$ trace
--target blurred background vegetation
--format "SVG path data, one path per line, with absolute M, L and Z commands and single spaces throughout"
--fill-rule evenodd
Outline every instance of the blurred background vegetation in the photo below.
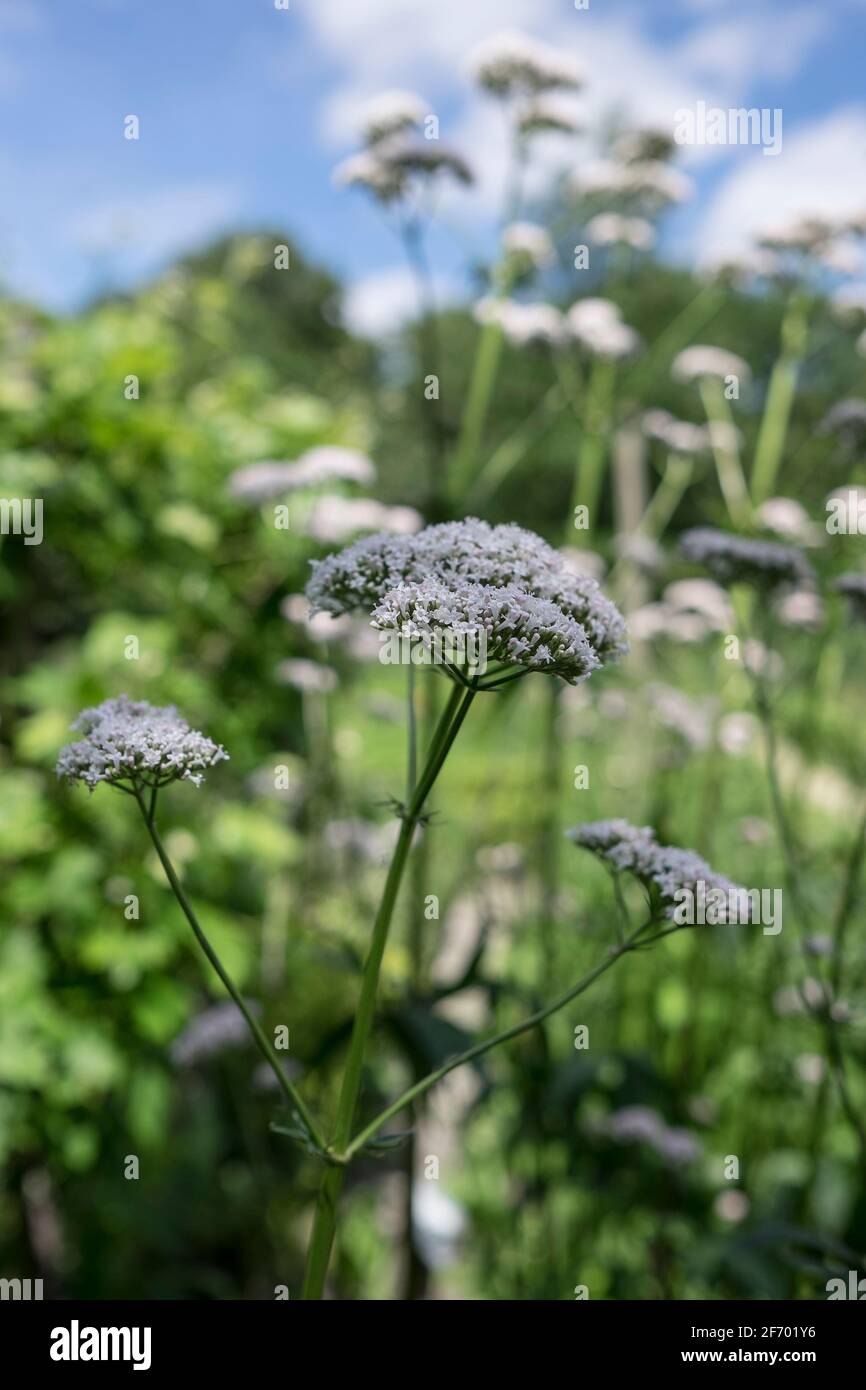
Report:
M 367 451 L 377 465 L 376 501 L 430 512 L 429 475 L 455 447 L 479 328 L 468 311 L 438 315 L 442 379 L 432 446 L 422 320 L 381 350 L 340 328 L 340 285 L 292 245 L 290 272 L 274 273 L 273 250 L 287 235 L 266 229 L 203 248 L 136 292 L 106 297 L 63 319 L 7 299 L 0 306 L 0 496 L 44 498 L 44 543 L 0 537 L 0 1275 L 44 1277 L 47 1297 L 269 1299 L 280 1284 L 297 1296 L 318 1165 L 268 1126 L 282 1114 L 254 1050 L 217 1006 L 223 1002 L 125 798 L 58 785 L 53 764 L 78 710 L 117 693 L 173 704 L 232 755 L 199 790 L 181 784 L 163 798 L 163 831 L 217 950 L 269 1026 L 288 1025 L 292 1072 L 321 1113 L 331 1111 L 392 825 L 387 804 L 405 785 L 405 672 L 378 664 L 362 622 L 325 639 L 298 603 L 311 560 L 351 538 L 316 518 L 323 494 L 352 496 L 352 484 L 331 484 L 290 498 L 290 530 L 229 492 L 232 471 L 261 459 L 289 459 L 325 442 Z M 820 1298 L 829 1275 L 858 1267 L 866 1246 L 866 1179 L 857 1142 L 825 1073 L 819 1028 L 791 994 L 804 972 L 793 938 L 718 927 L 631 957 L 561 1015 L 431 1093 L 411 1143 L 353 1169 L 331 1286 L 337 1297 L 571 1298 L 580 1284 L 595 1298 Z M 635 643 L 632 657 L 561 700 L 552 752 L 545 681 L 479 704 L 438 789 L 420 886 L 440 899 L 439 920 L 424 920 L 417 878 L 404 893 L 384 967 L 380 1024 L 366 1084 L 365 1114 L 493 1024 L 505 1026 L 599 961 L 614 938 L 615 909 L 606 873 L 561 838 L 569 823 L 620 815 L 704 854 L 716 869 L 748 884 L 781 885 L 782 869 L 746 674 L 722 657 L 719 632 L 699 623 L 688 639 L 666 631 Z M 862 796 L 864 639 L 830 595 L 820 622 L 780 629 L 778 686 L 785 775 L 810 876 L 816 939 L 827 931 Z M 698 302 L 692 334 L 746 356 L 756 381 L 735 408 L 748 459 L 779 340 L 782 298 L 719 289 L 647 256 L 605 274 L 604 289 L 650 347 L 621 377 L 613 452 L 647 408 L 699 419 L 695 389 L 671 380 L 672 326 Z M 500 460 L 499 483 L 461 508 L 562 539 L 582 432 L 543 351 L 504 347 L 482 451 Z M 862 390 L 854 332 L 818 305 L 778 490 L 801 503 L 823 532 L 826 496 L 865 481 L 860 451 L 819 428 L 833 404 Z M 591 543 L 611 571 L 610 591 L 629 611 L 644 610 L 687 573 L 671 543 L 685 525 L 726 523 L 710 459 L 699 459 L 662 544 L 624 549 L 630 524 L 611 478 Z M 851 934 L 846 1040 L 857 1106 L 864 1106 L 864 922 L 861 902 Z M 862 539 L 827 536 L 818 557 L 827 575 L 858 567 Z M 638 465 L 649 497 L 665 460 L 645 443 Z M 124 1178 L 127 1155 L 140 1158 L 139 1181 Z M 631 1109 L 639 1136 L 610 1119 Z M 589 1026 L 590 1048 L 574 1048 L 578 1025 Z M 289 768 L 288 789 L 275 789 L 274 767 Z M 739 1178 L 725 1178 L 725 1156 L 739 1157 Z M 589 788 L 574 789 L 577 766 L 589 767 Z

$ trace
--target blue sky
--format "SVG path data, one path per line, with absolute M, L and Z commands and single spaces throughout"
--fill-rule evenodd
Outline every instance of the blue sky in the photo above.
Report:
M 481 178 L 473 193 L 447 200 L 434 249 L 445 289 L 457 289 L 466 247 L 483 249 L 492 234 L 503 173 L 502 121 L 496 105 L 473 92 L 465 73 L 467 55 L 478 41 L 505 28 L 518 28 L 567 49 L 584 67 L 587 85 L 578 102 L 589 129 L 612 108 L 671 124 L 675 110 L 705 99 L 710 105 L 782 107 L 784 148 L 775 160 L 750 147 L 687 150 L 685 166 L 697 183 L 697 196 L 674 215 L 665 238 L 670 254 L 695 259 L 742 244 L 755 227 L 810 207 L 843 211 L 866 207 L 866 0 L 822 0 L 821 5 L 773 0 L 594 0 L 580 12 L 571 0 L 290 0 L 290 10 L 276 10 L 274 0 L 0 0 L 0 239 L 4 283 L 52 308 L 71 308 L 104 279 L 132 283 L 220 229 L 280 224 L 347 282 L 349 314 L 374 329 L 398 314 L 408 292 L 389 231 L 360 195 L 332 187 L 333 163 L 354 148 L 357 113 L 365 98 L 395 86 L 417 90 L 440 119 L 443 138 L 459 146 Z M 542 154 L 544 170 L 575 166 L 593 154 L 590 139 L 568 146 L 553 140 Z M 123 118 L 132 112 L 142 122 L 139 142 L 123 139 Z

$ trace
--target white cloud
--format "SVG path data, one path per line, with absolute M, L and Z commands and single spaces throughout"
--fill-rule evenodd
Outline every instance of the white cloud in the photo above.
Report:
M 866 107 L 857 105 L 841 109 L 792 131 L 785 131 L 782 152 L 776 157 L 764 157 L 757 148 L 738 147 L 736 163 L 705 211 L 696 236 L 701 261 L 740 250 L 751 242 L 753 234 L 786 219 L 809 211 L 842 216 L 866 211 Z
M 654 37 L 647 28 L 643 7 L 608 14 L 602 10 L 578 11 L 558 0 L 376 0 L 350 7 L 342 0 L 318 0 L 306 15 L 313 42 L 339 72 L 320 113 L 320 129 L 327 145 L 346 148 L 356 141 L 359 112 L 365 101 L 385 88 L 413 86 L 422 92 L 442 119 L 442 137 L 458 146 L 472 163 L 480 184 L 470 193 L 449 194 L 446 207 L 468 221 L 487 216 L 501 204 L 508 166 L 508 151 L 498 104 L 474 91 L 465 77 L 468 55 L 479 41 L 505 28 L 518 28 L 554 44 L 578 62 L 587 76 L 583 102 L 587 125 L 593 127 L 613 111 L 625 119 L 656 122 L 674 128 L 677 111 L 702 101 L 727 108 L 764 77 L 782 78 L 794 75 L 830 18 L 823 12 L 805 8 L 783 12 L 751 0 L 748 11 L 720 18 L 718 5 L 690 5 L 690 20 L 684 36 L 675 41 Z M 581 158 L 586 148 L 553 139 L 538 147 L 533 175 L 538 188 L 553 171 Z M 714 145 L 685 150 L 688 163 L 724 158 L 726 151 Z
M 343 319 L 349 329 L 357 334 L 375 339 L 392 332 L 417 315 L 419 310 L 418 291 L 414 278 L 408 268 L 398 266 L 374 272 L 355 282 L 345 292 L 343 303 Z M 435 278 L 434 287 L 436 302 L 440 306 L 455 296 L 455 284 L 448 276 Z
M 678 45 L 678 57 L 691 72 L 724 83 L 729 103 L 763 78 L 786 79 L 798 73 L 813 44 L 828 30 L 829 12 L 812 9 L 802 9 L 781 14 L 754 12 L 735 19 L 726 18 L 697 28 Z

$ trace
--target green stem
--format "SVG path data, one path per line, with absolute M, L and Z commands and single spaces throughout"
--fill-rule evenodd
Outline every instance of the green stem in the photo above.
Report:
M 717 316 L 726 298 L 724 290 L 717 284 L 710 284 L 703 287 L 698 293 L 674 318 L 654 341 L 648 352 L 641 356 L 625 377 L 622 391 L 629 399 L 640 398 L 646 384 L 656 378 L 670 363 L 680 350 L 695 340 L 696 334 L 702 331 Z
M 781 353 L 772 370 L 755 452 L 752 477 L 752 501 L 756 507 L 772 495 L 784 451 L 791 412 L 795 396 L 798 376 L 808 339 L 808 308 L 801 296 L 795 296 L 788 305 L 781 327 Z
M 498 368 L 503 340 L 502 330 L 498 322 L 493 319 L 484 325 L 481 331 L 450 479 L 450 491 L 452 498 L 458 501 L 472 484 L 474 471 Z
M 155 823 L 155 796 L 151 797 L 150 809 L 146 808 L 143 797 L 137 789 L 135 795 L 153 844 L 169 883 L 204 953 L 246 1021 L 255 1042 L 273 1072 L 286 1099 L 296 1111 L 314 1144 L 321 1152 L 325 1152 L 325 1142 L 306 1105 L 285 1073 L 270 1042 L 222 964 L 201 927 L 189 900 L 163 844 Z
M 747 527 L 751 520 L 751 505 L 736 442 L 736 427 L 720 381 L 711 377 L 704 377 L 700 384 L 700 390 L 707 417 L 711 427 L 711 444 L 721 491 L 732 523 L 736 527 Z
M 767 770 L 775 816 L 782 846 L 786 880 L 795 905 L 804 959 L 808 962 L 805 947 L 804 927 L 808 919 L 808 904 L 803 893 L 799 870 L 800 856 L 796 839 L 788 817 L 778 771 L 778 752 L 772 708 L 761 677 L 755 674 L 753 681 L 756 707 L 764 729 Z M 857 1138 L 864 1164 L 866 1164 L 866 1125 L 851 1097 L 846 1074 L 844 1056 L 835 1019 L 832 1014 L 833 992 L 824 985 L 820 1023 L 824 1033 L 827 1065 L 835 1085 L 843 1111 Z M 856 894 L 862 851 L 862 839 L 866 824 L 866 819 L 860 827 L 849 865 L 849 875 L 836 921 L 836 949 L 840 950 L 850 907 L 848 893 Z M 814 1012 L 801 990 L 803 1002 L 809 1012 Z M 834 974 L 842 970 L 838 959 L 834 964 Z
M 425 802 L 469 709 L 475 692 L 455 687 L 434 734 L 420 778 L 405 810 L 372 933 L 339 1097 L 329 1153 L 336 1161 L 325 1172 L 318 1197 L 302 1295 L 305 1300 L 316 1300 L 322 1297 L 336 1228 L 337 1210 L 344 1174 L 344 1152 L 349 1140 L 361 1086 L 365 1052 L 373 1026 L 379 975 L 395 906 L 415 830 L 421 816 Z
M 527 418 L 494 451 L 474 478 L 467 497 L 467 504 L 472 507 L 488 503 L 499 486 L 552 426 L 558 416 L 558 411 L 563 402 L 561 390 L 558 384 L 554 384 L 540 398 Z
M 616 374 L 616 364 L 611 358 L 595 357 L 588 382 L 583 415 L 583 430 L 571 502 L 570 517 L 572 525 L 578 504 L 586 508 L 589 525 L 585 528 L 576 528 L 580 543 L 587 544 L 590 528 L 597 525 L 597 513 L 603 485 L 611 422 Z
M 658 541 L 662 537 L 690 483 L 694 472 L 694 459 L 689 456 L 669 454 L 662 477 L 635 531 L 635 535 Z M 609 573 L 606 583 L 609 591 L 616 592 L 618 583 L 628 564 L 620 557 Z
M 838 994 L 842 980 L 844 944 L 846 932 L 857 898 L 866 848 L 866 808 L 864 808 L 849 854 L 842 891 L 835 914 L 833 935 L 834 945 L 834 957 L 832 977 L 834 995 Z
M 382 1126 L 395 1116 L 407 1105 L 423 1094 L 452 1071 L 479 1058 L 497 1046 L 511 1040 L 532 1029 L 584 992 L 623 956 L 636 947 L 637 939 L 649 924 L 645 922 L 620 946 L 612 948 L 607 957 L 569 989 L 552 1002 L 521 1021 L 453 1057 L 408 1089 L 358 1133 L 345 1150 L 343 1158 L 347 1161 L 366 1145 Z M 670 933 L 663 932 L 654 940 Z

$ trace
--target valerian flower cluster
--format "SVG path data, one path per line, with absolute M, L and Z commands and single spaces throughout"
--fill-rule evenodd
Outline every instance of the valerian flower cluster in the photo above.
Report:
M 129 782 L 134 787 L 156 788 L 177 780 L 187 780 L 199 787 L 206 770 L 229 756 L 225 749 L 189 726 L 174 706 L 156 707 L 145 701 L 134 701 L 122 695 L 83 711 L 72 725 L 73 730 L 84 734 L 81 739 L 64 747 L 58 757 L 57 774 L 72 782 L 81 781 L 92 791 L 101 782 L 115 785 Z
M 380 630 L 393 631 L 428 643 L 442 630 L 458 638 L 483 636 L 486 659 L 558 675 L 571 684 L 578 684 L 602 665 L 589 643 L 584 627 L 552 601 L 532 594 L 513 584 L 498 586 L 462 580 L 455 585 L 431 576 L 419 582 L 396 586 L 373 610 L 371 623 Z
M 706 894 L 714 891 L 724 896 L 726 902 L 738 902 L 747 891 L 715 872 L 703 858 L 693 851 L 673 846 L 660 846 L 651 827 L 637 827 L 622 818 L 580 824 L 567 832 L 569 839 L 598 856 L 616 873 L 629 873 L 658 895 L 665 915 L 672 916 L 681 894 L 698 894 L 700 884 Z
M 489 652 L 527 670 L 544 669 L 575 684 L 601 665 L 627 651 L 623 617 L 591 578 L 571 572 L 562 556 L 538 536 L 515 525 L 493 526 L 473 518 L 431 526 L 413 536 L 378 535 L 366 538 L 314 565 L 306 593 L 313 611 L 325 611 L 337 616 L 361 608 L 369 612 L 374 625 L 426 636 L 433 626 L 461 637 L 473 632 L 484 632 Z
M 685 533 L 681 541 L 681 551 L 686 558 L 705 567 L 718 582 L 724 585 L 744 583 L 766 592 L 788 585 L 794 587 L 811 587 L 815 581 L 811 566 L 800 550 L 774 542 L 751 539 L 711 528 L 696 528 Z

